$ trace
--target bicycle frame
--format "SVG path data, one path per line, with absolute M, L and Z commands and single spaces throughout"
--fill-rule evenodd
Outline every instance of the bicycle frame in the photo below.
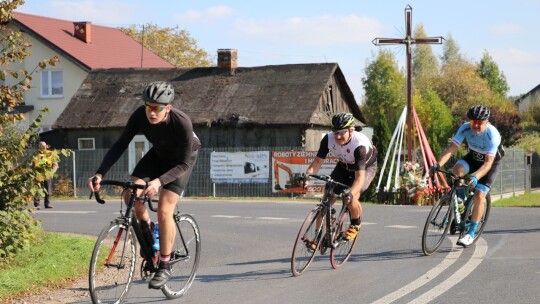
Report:
M 449 193 L 453 207 L 452 208 L 453 216 L 454 216 L 453 220 L 455 221 L 456 225 L 462 225 L 462 217 L 459 211 L 459 207 L 458 194 L 457 195 L 458 189 L 463 189 L 467 194 L 470 190 L 470 187 L 468 185 L 468 179 L 464 177 L 460 177 L 454 174 L 453 172 L 440 169 L 436 170 L 450 176 L 452 180 L 452 185 Z M 465 201 L 463 202 L 467 207 L 470 202 L 471 204 L 472 197 L 469 195 L 467 195 Z
M 140 275 L 143 280 L 149 280 L 158 269 L 159 252 L 153 250 L 152 241 L 147 231 L 143 231 L 133 209 L 138 200 L 147 205 L 152 211 L 157 212 L 152 203 L 157 201 L 146 197 L 137 197 L 138 189 L 144 189 L 147 185 L 141 185 L 130 182 L 123 182 L 111 180 L 102 180 L 101 185 L 113 185 L 122 187 L 126 191 L 130 191 L 129 195 L 123 195 L 126 199 L 126 208 L 124 213 L 122 201 L 120 215 L 108 224 L 99 235 L 91 258 L 89 274 L 89 290 L 93 303 L 121 303 L 128 294 L 138 263 L 137 243 L 139 243 L 140 254 L 143 258 L 140 268 Z M 175 299 L 184 295 L 189 289 L 195 278 L 200 256 L 201 244 L 199 228 L 194 218 L 188 214 L 180 214 L 178 207 L 172 215 L 177 233 L 172 248 L 170 264 L 174 276 L 160 289 L 168 299 Z M 95 193 L 97 201 L 102 204 L 106 202 L 99 197 L 99 193 Z M 101 262 L 100 255 L 106 262 Z M 119 245 L 119 241 L 125 243 Z M 101 271 L 95 271 L 101 267 Z
M 145 270 L 152 272 L 156 271 L 158 267 L 158 256 L 154 252 L 153 248 L 147 243 L 143 235 L 140 225 L 133 212 L 136 200 L 140 199 L 143 204 L 147 202 L 149 207 L 154 213 L 158 210 L 152 206 L 152 200 L 148 197 L 137 197 L 137 189 L 144 189 L 146 185 L 139 185 L 132 182 L 126 182 L 122 183 L 114 181 L 103 180 L 101 184 L 104 185 L 111 185 L 123 187 L 123 192 L 129 190 L 131 191 L 129 199 L 126 205 L 126 211 L 117 218 L 116 221 L 120 221 L 127 227 L 132 227 L 138 242 L 141 247 L 141 252 L 144 259 L 150 267 L 145 267 Z M 106 265 L 109 265 L 110 260 L 114 253 L 118 242 L 125 230 L 121 229 L 118 233 L 118 235 L 106 261 Z M 98 191 L 95 194 L 97 202 L 101 204 L 106 203 L 100 196 Z M 122 248 L 122 257 L 124 257 L 125 247 L 126 242 L 124 242 L 124 248 Z M 128 235 L 127 233 L 123 236 L 127 239 Z
M 334 195 L 334 189 L 338 186 L 343 187 L 348 190 L 350 186 L 334 181 L 329 176 L 309 175 L 312 177 L 322 180 L 326 182 L 325 191 L 323 197 L 320 204 L 322 211 L 325 215 L 325 237 L 322 239 L 326 239 L 328 243 L 326 244 L 322 244 L 321 250 L 322 254 L 328 248 L 336 249 L 340 242 L 335 242 L 335 234 L 341 232 L 337 231 L 334 231 L 335 229 L 333 221 L 341 217 L 343 213 L 347 210 L 348 206 L 345 200 L 346 194 L 340 195 L 342 201 L 342 205 L 341 209 L 339 213 L 333 217 L 332 214 L 333 207 L 330 203 Z

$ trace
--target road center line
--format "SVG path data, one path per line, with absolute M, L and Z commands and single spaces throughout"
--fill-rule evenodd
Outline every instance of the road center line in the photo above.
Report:
M 385 304 L 393 302 L 403 297 L 413 291 L 419 288 L 428 283 L 442 273 L 446 269 L 454 263 L 455 263 L 463 251 L 455 245 L 457 239 L 449 238 L 453 246 L 450 252 L 441 263 L 440 263 L 435 267 L 431 269 L 414 281 L 404 286 L 400 289 L 379 299 L 371 304 Z
M 36 211 L 36 213 L 49 214 L 49 213 L 62 214 L 82 214 L 97 213 L 97 211 Z
M 210 217 L 221 218 L 240 218 L 240 216 L 228 215 L 214 215 Z
M 255 219 L 268 220 L 286 220 L 289 218 L 273 217 L 258 217 Z
M 444 281 L 438 285 L 414 300 L 409 303 L 417 304 L 424 303 L 428 303 L 442 294 L 447 291 L 461 281 L 480 265 L 486 255 L 488 246 L 486 241 L 482 238 L 479 238 L 476 243 L 474 252 L 472 256 L 467 263 L 457 270 L 454 274 Z

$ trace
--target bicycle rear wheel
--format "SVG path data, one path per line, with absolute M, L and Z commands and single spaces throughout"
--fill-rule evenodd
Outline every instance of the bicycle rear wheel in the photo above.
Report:
M 322 211 L 321 207 L 316 207 L 309 212 L 300 229 L 295 242 L 293 249 L 291 261 L 291 271 L 294 276 L 299 276 L 307 269 L 313 260 L 318 247 L 321 246 L 321 241 L 323 234 L 323 229 L 325 217 Z M 320 223 L 317 226 L 317 217 L 321 217 Z M 313 243 L 315 248 L 311 248 Z
M 172 274 L 168 282 L 161 289 L 167 298 L 172 299 L 178 298 L 184 295 L 189 289 L 195 278 L 200 258 L 201 246 L 200 232 L 197 224 L 194 218 L 189 214 L 175 216 L 175 220 L 177 228 L 177 232 L 171 255 Z
M 350 216 L 349 211 L 347 208 L 343 213 L 337 220 L 335 225 L 334 225 L 336 233 L 333 241 L 334 246 L 331 251 L 330 256 L 331 265 L 333 269 L 337 269 L 343 266 L 348 260 L 351 255 L 352 251 L 358 241 L 359 233 L 352 241 L 342 240 L 342 232 L 347 229 L 350 223 Z
M 96 242 L 90 262 L 89 277 L 89 289 L 91 297 L 93 303 L 120 303 L 125 299 L 127 295 L 134 277 L 136 265 L 136 243 L 134 233 L 132 227 L 126 225 L 123 220 L 115 220 L 108 226 L 103 229 Z
M 484 202 L 484 213 L 478 225 L 476 230 L 474 239 L 471 245 L 475 243 L 482 233 L 487 223 L 489 217 L 491 205 L 491 201 L 490 194 L 488 193 Z M 460 239 L 468 233 L 468 228 L 470 224 L 474 204 L 471 202 L 467 208 L 464 215 L 465 222 L 465 226 L 467 229 L 463 229 L 460 234 Z
M 422 238 L 422 248 L 423 252 L 426 256 L 431 254 L 439 248 L 450 228 L 450 224 L 453 220 L 453 218 L 451 199 L 450 195 L 443 195 L 432 208 L 425 223 Z

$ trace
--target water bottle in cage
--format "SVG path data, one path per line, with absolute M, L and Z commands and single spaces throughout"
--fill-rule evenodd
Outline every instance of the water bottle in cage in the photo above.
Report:
M 154 251 L 158 251 L 160 250 L 159 235 L 159 228 L 158 224 L 155 224 L 153 229 L 152 234 L 154 241 L 153 247 Z

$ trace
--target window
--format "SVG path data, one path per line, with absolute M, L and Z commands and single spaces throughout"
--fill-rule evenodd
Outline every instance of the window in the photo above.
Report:
M 81 150 L 95 150 L 95 138 L 78 138 L 78 149 Z
M 46 70 L 41 72 L 41 97 L 63 97 L 63 71 L 53 70 Z

